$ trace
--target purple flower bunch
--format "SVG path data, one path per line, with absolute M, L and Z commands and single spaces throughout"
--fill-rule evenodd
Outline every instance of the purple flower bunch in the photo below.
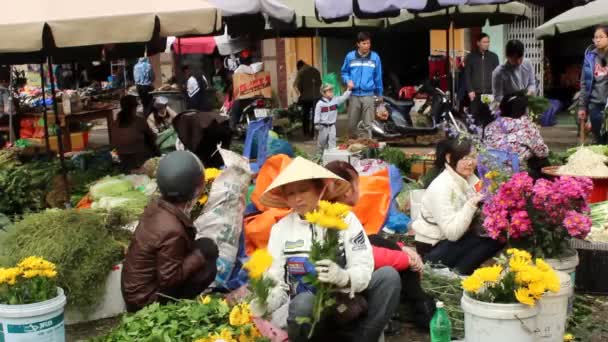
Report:
M 553 181 L 541 179 L 535 183 L 527 173 L 518 173 L 505 183 L 501 185 L 496 194 L 483 207 L 484 221 L 484 226 L 490 237 L 497 239 L 504 237 L 514 239 L 519 239 L 549 232 L 559 234 L 565 230 L 570 237 L 585 238 L 590 231 L 591 221 L 587 215 L 589 211 L 587 199 L 591 192 L 593 185 L 591 180 L 587 178 L 561 177 Z M 540 229 L 541 226 L 549 229 Z

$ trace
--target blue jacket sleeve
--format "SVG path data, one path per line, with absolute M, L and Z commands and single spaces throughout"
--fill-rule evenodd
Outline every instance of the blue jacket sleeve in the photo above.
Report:
M 350 73 L 350 64 L 351 60 L 350 53 L 346 55 L 343 65 L 341 69 L 341 73 L 342 81 L 347 85 L 348 81 L 352 80 Z
M 382 96 L 383 94 L 383 85 L 382 68 L 382 64 L 379 56 L 376 55 L 376 67 L 374 71 L 374 83 L 376 87 L 375 91 L 377 96 Z

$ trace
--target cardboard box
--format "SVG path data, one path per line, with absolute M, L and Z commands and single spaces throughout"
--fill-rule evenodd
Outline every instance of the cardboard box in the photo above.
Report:
M 72 151 L 81 151 L 87 148 L 88 142 L 88 138 L 89 132 L 80 132 L 76 133 L 70 133 L 70 140 L 72 147 Z M 57 136 L 50 136 L 49 141 L 50 149 L 54 152 L 59 153 L 58 141 Z M 30 138 L 26 140 L 28 140 L 42 147 L 46 146 L 45 145 L 45 138 Z M 67 145 L 67 137 L 63 135 L 64 147 L 65 149 Z M 63 152 L 69 152 L 71 151 L 65 150 Z
M 237 73 L 233 74 L 233 95 L 235 99 L 245 99 L 257 96 L 262 96 L 268 98 L 272 98 L 271 77 L 269 72 L 263 71 L 255 74 Z

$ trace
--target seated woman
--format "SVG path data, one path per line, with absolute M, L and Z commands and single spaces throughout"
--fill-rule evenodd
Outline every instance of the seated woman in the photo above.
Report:
M 204 170 L 202 164 L 195 155 L 186 151 L 175 151 L 162 158 L 157 171 L 157 182 L 161 195 L 160 199 L 152 201 L 146 208 L 139 222 L 126 254 L 121 282 L 122 293 L 129 312 L 134 312 L 154 302 L 165 302 L 170 298 L 194 298 L 207 288 L 215 278 L 217 270 L 216 261 L 218 257 L 218 249 L 216 244 L 208 238 L 195 239 L 195 229 L 189 215 L 193 207 L 204 190 Z
M 346 216 L 347 229 L 339 231 L 340 248 L 336 251 L 338 261 L 322 260 L 313 265 L 309 259 L 312 242 L 321 240 L 325 229 L 307 222 L 302 216 L 317 208 L 320 199 L 340 197 L 350 188 L 349 183 L 322 167 L 299 156 L 291 162 L 272 183 L 261 198 L 261 203 L 268 207 L 293 209 L 293 211 L 273 226 L 268 245 L 268 249 L 274 260 L 267 274 L 277 282 L 277 286 L 271 290 L 267 304 L 267 311 L 273 312 L 288 302 L 289 312 L 287 321 L 289 340 L 294 342 L 307 341 L 311 327 L 309 323 L 298 324 L 298 318 L 311 317 L 313 310 L 314 289 L 302 279 L 314 269 L 320 281 L 335 286 L 345 299 L 346 310 L 340 310 L 344 305 L 338 305 L 316 326 L 314 339 L 328 341 L 328 334 L 341 336 L 341 340 L 377 342 L 398 305 L 401 286 L 398 273 L 392 267 L 384 267 L 374 271 L 372 248 L 361 224 L 352 212 Z
M 401 301 L 406 303 L 411 312 L 412 316 L 417 327 L 425 330 L 429 328 L 429 325 L 435 310 L 435 301 L 422 290 L 420 282 L 420 272 L 422 272 L 424 265 L 422 259 L 414 249 L 394 242 L 384 238 L 379 235 L 370 235 L 369 239 L 372 246 L 375 268 L 376 269 L 386 266 L 392 267 L 399 272 L 401 279 Z M 352 165 L 343 161 L 333 161 L 326 165 L 326 168 L 335 174 L 346 180 L 351 184 L 351 188 L 345 194 L 333 200 L 355 207 L 359 199 L 359 175 Z
M 151 130 L 156 134 L 160 133 L 171 127 L 172 121 L 178 115 L 175 111 L 168 106 L 168 98 L 161 96 L 156 98 L 155 98 L 154 102 L 148 115 L 147 122 Z
M 515 94 L 504 97 L 500 104 L 501 116 L 487 126 L 484 132 L 484 142 L 490 148 L 518 154 L 521 163 L 527 163 L 530 174 L 534 178 L 538 178 L 542 175 L 541 171 L 542 167 L 549 165 L 547 158 L 549 154 L 549 148 L 544 142 L 539 130 L 527 115 L 528 103 L 528 97 L 524 94 Z
M 474 223 L 474 219 L 478 213 L 482 198 L 476 191 L 474 187 L 479 180 L 475 175 L 477 156 L 472 144 L 466 140 L 450 139 L 439 144 L 442 150 L 438 152 L 435 167 L 442 172 L 433 180 L 423 196 L 421 208 L 421 218 L 413 222 L 417 250 L 424 258 L 425 262 L 443 265 L 462 275 L 469 275 L 484 262 L 495 255 L 503 247 L 500 243 L 485 236 L 485 232 L 481 226 Z
M 155 144 L 156 136 L 147 124 L 145 119 L 137 114 L 137 97 L 128 95 L 121 98 L 120 104 L 121 109 L 118 115 L 112 131 L 112 145 L 117 151 L 120 161 L 120 165 L 122 172 L 129 173 L 133 170 L 139 168 L 145 161 L 158 155 L 158 151 Z

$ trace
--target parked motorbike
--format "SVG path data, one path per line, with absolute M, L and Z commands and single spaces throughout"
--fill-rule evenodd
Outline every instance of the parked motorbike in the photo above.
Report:
M 242 138 L 245 136 L 250 122 L 267 117 L 271 115 L 272 99 L 261 96 L 257 96 L 249 99 L 236 100 L 240 102 L 240 107 L 242 107 L 242 111 L 237 108 L 232 107 L 236 112 L 231 112 L 231 122 L 234 133 L 237 137 Z
M 439 129 L 443 129 L 450 125 L 454 126 L 458 130 L 467 131 L 466 124 L 460 119 L 458 114 L 452 107 L 449 100 L 449 95 L 438 88 L 431 86 L 429 82 L 418 88 L 417 94 L 427 94 L 427 99 L 425 103 L 421 108 L 417 110 L 417 119 L 421 118 L 425 121 L 424 125 L 415 124 L 412 118 L 412 110 L 415 106 L 415 100 L 396 100 L 388 96 L 384 96 L 381 101 L 386 108 L 388 113 L 387 116 L 376 115 L 371 125 L 372 135 L 378 138 L 391 138 L 406 137 L 436 134 Z

